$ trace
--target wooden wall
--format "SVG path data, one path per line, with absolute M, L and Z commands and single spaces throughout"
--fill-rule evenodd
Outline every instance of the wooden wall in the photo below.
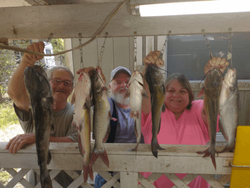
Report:
M 134 41 L 134 37 L 114 37 L 110 38 L 107 38 L 101 66 L 104 74 L 106 78 L 106 85 L 108 86 L 110 79 L 110 72 L 118 66 L 123 66 L 129 68 L 132 72 L 134 69 L 134 48 L 135 44 Z M 137 65 L 142 65 L 142 60 L 150 51 L 157 50 L 161 50 L 164 42 L 166 38 L 165 36 L 149 37 L 144 36 L 135 38 L 137 47 Z M 240 105 L 239 118 L 239 125 L 250 125 L 250 114 L 249 116 L 250 108 L 250 80 L 243 80 L 238 82 L 239 88 L 239 94 L 240 98 L 239 101 Z M 83 55 L 84 67 L 90 67 L 88 66 L 96 67 L 100 54 L 101 48 L 103 44 L 104 38 L 99 38 L 83 48 Z M 80 61 L 80 50 L 75 50 L 77 51 L 73 51 L 73 71 L 74 73 L 81 68 Z M 195 97 L 195 99 L 198 99 L 197 96 L 201 88 L 200 81 L 192 81 L 191 83 Z M 72 39 L 72 47 L 79 46 L 79 39 Z M 167 63 L 165 57 L 165 51 L 162 59 L 165 61 L 165 66 Z M 82 43 L 83 43 L 89 39 L 82 39 Z

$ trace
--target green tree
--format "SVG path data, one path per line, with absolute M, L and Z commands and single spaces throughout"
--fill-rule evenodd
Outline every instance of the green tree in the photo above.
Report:
M 50 41 L 52 44 L 53 48 L 53 52 L 54 54 L 57 53 L 64 51 L 64 39 L 60 38 L 56 38 L 58 39 L 51 39 L 51 41 Z M 64 65 L 65 67 L 66 63 L 65 54 L 60 55 L 56 56 L 55 57 L 55 61 L 57 62 L 59 61 L 61 65 Z

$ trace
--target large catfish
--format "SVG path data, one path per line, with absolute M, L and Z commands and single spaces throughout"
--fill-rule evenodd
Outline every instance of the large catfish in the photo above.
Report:
M 32 67 L 27 67 L 24 72 L 24 81 L 27 92 L 29 96 L 33 119 L 33 126 L 35 126 L 36 150 L 37 150 L 38 164 L 40 168 L 40 180 L 42 188 L 51 188 L 52 184 L 48 169 L 47 168 L 47 164 L 49 164 L 51 159 L 51 154 L 49 150 L 49 141 L 51 130 L 52 125 L 53 127 L 53 118 L 51 104 L 52 106 L 53 101 L 51 89 L 49 82 L 48 82 L 46 74 L 42 67 L 36 65 Z
M 222 84 L 223 76 L 221 72 L 218 68 L 212 68 L 207 74 L 204 82 L 204 86 L 198 95 L 198 97 L 203 96 L 201 95 L 205 94 L 204 101 L 204 108 L 207 118 L 208 124 L 208 128 L 210 139 L 210 147 L 204 151 L 202 152 L 196 152 L 200 154 L 205 153 L 203 157 L 207 157 L 211 155 L 212 162 L 216 170 L 215 151 L 216 153 L 215 146 L 216 139 L 217 119 L 219 111 L 219 100 L 221 89 Z
M 93 119 L 93 137 L 95 140 L 94 148 L 91 156 L 90 163 L 91 167 L 93 165 L 98 157 L 100 157 L 103 162 L 109 167 L 109 162 L 106 150 L 103 143 L 108 139 L 109 133 L 109 126 L 111 114 L 110 113 L 110 104 L 107 97 L 107 89 L 105 86 L 104 76 L 99 68 L 98 68 L 89 72 L 91 80 L 92 89 L 93 97 L 94 110 Z
M 76 127 L 78 131 L 78 142 L 80 154 L 83 156 L 83 174 L 84 180 L 86 183 L 89 174 L 91 179 L 93 180 L 93 173 L 92 168 L 89 164 L 91 149 L 91 139 L 90 134 L 91 130 L 90 117 L 90 110 L 91 104 L 90 100 L 91 82 L 89 75 L 86 73 L 82 72 L 79 76 L 78 81 L 74 89 L 73 98 L 72 96 L 71 104 L 75 104 L 74 113 L 73 118 L 72 125 Z
M 141 113 L 142 97 L 148 97 L 144 89 L 143 90 L 144 81 L 143 83 L 143 78 L 140 72 L 138 71 L 134 71 L 131 76 L 129 82 L 129 86 L 128 91 L 125 97 L 129 97 L 129 102 L 131 110 L 130 113 L 130 117 L 135 119 L 135 133 L 137 137 L 137 145 L 131 150 L 133 151 L 137 151 L 138 146 L 141 140 Z
M 236 131 L 238 123 L 238 117 L 239 97 L 238 89 L 237 76 L 236 69 L 231 69 L 229 67 L 222 83 L 222 87 L 219 101 L 220 115 L 219 121 L 220 129 L 221 130 L 223 135 L 227 142 L 227 144 L 223 150 L 221 152 L 225 151 L 232 150 L 234 149 L 235 143 Z
M 158 157 L 158 153 L 157 149 L 161 150 L 165 149 L 161 148 L 158 142 L 157 136 L 160 130 L 161 118 L 161 114 L 162 110 L 164 113 L 165 109 L 164 101 L 165 97 L 165 93 L 166 89 L 165 89 L 163 81 L 164 81 L 164 78 L 158 67 L 154 64 L 151 64 L 147 66 L 145 74 L 145 77 L 149 87 L 151 98 L 151 104 L 152 124 L 152 135 L 151 146 L 151 150 L 153 154 L 156 158 Z

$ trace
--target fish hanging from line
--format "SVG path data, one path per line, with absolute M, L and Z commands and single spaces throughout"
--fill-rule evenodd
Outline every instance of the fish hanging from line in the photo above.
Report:
M 28 93 L 30 100 L 31 109 L 33 118 L 33 123 L 35 127 L 36 151 L 37 149 L 38 164 L 40 168 L 40 180 L 42 188 L 52 188 L 52 184 L 48 169 L 47 168 L 47 164 L 49 164 L 51 160 L 51 154 L 49 150 L 49 141 L 51 132 L 54 129 L 53 124 L 53 114 L 52 110 L 51 105 L 53 105 L 53 99 L 50 85 L 48 81 L 46 73 L 41 66 L 36 65 L 31 67 L 27 67 L 24 72 L 24 81 L 27 93 Z
M 144 83 L 142 74 L 138 71 L 134 71 L 131 76 L 129 82 L 128 92 L 126 93 L 125 97 L 129 97 L 129 102 L 131 110 L 130 113 L 130 117 L 133 118 L 134 118 L 135 124 L 135 132 L 137 139 L 137 143 L 135 147 L 136 148 L 130 149 L 133 151 L 137 151 L 138 146 L 141 140 L 141 113 L 142 97 L 148 97 L 144 89 L 143 88 Z
M 219 152 L 222 152 L 232 150 L 234 149 L 235 145 L 236 130 L 238 125 L 238 121 L 239 101 L 239 95 L 237 79 L 237 74 L 236 69 L 232 69 L 228 68 L 223 80 L 222 85 L 219 101 L 219 111 L 220 115 L 219 120 L 220 129 L 224 137 L 227 142 L 227 144 L 223 150 Z
M 157 136 L 160 130 L 161 118 L 161 112 L 165 112 L 165 106 L 164 102 L 165 96 L 165 92 L 166 90 L 164 86 L 164 78 L 158 67 L 154 64 L 151 64 L 147 66 L 145 73 L 145 77 L 149 87 L 151 98 L 151 104 L 152 124 L 152 135 L 151 146 L 151 150 L 153 154 L 156 158 L 158 157 L 158 153 L 157 149 L 161 150 L 165 149 L 161 147 L 160 146 L 158 142 Z
M 79 76 L 76 86 L 75 86 L 71 102 L 71 104 L 75 104 L 72 126 L 76 127 L 78 131 L 78 144 L 80 153 L 83 157 L 83 172 L 84 182 L 86 182 L 88 178 L 88 174 L 93 181 L 93 173 L 92 166 L 89 165 L 90 156 L 91 152 L 91 132 L 90 113 L 91 103 L 90 99 L 91 87 L 91 81 L 89 76 L 88 73 L 86 73 L 82 72 Z
M 204 101 L 204 109 L 207 117 L 208 123 L 208 128 L 210 140 L 210 144 L 209 148 L 204 151 L 200 152 L 196 152 L 199 154 L 204 154 L 203 158 L 204 157 L 212 156 L 211 157 L 215 170 L 216 168 L 216 163 L 215 156 L 216 148 L 215 150 L 216 137 L 217 123 L 217 119 L 219 111 L 219 101 L 221 89 L 222 84 L 223 76 L 219 68 L 212 68 L 206 75 L 205 81 L 204 82 L 204 86 L 200 92 L 199 91 L 198 97 L 199 97 L 205 94 Z

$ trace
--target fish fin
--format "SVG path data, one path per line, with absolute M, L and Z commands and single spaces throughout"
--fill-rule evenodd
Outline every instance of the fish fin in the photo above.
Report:
M 117 119 L 113 117 L 112 116 L 110 110 L 109 113 L 109 119 L 114 120 L 112 121 L 117 121 Z
M 50 164 L 50 163 L 52 156 L 50 151 L 48 151 L 48 154 L 47 165 Z
M 215 153 L 215 149 L 214 151 L 210 151 L 210 147 L 204 151 L 200 151 L 196 153 L 200 154 L 204 154 L 203 158 L 206 157 L 212 156 L 211 157 L 211 159 L 214 167 L 216 170 L 216 166 Z
M 93 165 L 98 157 L 98 154 L 93 151 L 89 162 L 89 165 L 93 166 Z
M 142 96 L 148 98 L 148 96 L 145 90 L 143 88 L 141 91 Z
M 156 142 L 152 141 L 151 144 L 151 150 L 154 157 L 158 158 L 157 144 Z
M 71 105 L 75 104 L 75 93 L 73 93 L 71 100 Z
M 198 98 L 202 97 L 205 93 L 205 88 L 203 86 L 202 88 L 198 94 L 197 98 L 198 96 Z
M 51 125 L 50 134 L 53 134 L 55 131 L 55 127 L 53 122 Z
M 90 96 L 87 96 L 86 101 L 84 105 L 84 109 L 90 109 L 92 105 L 92 100 L 91 102 Z
M 139 118 L 139 112 L 136 112 L 132 110 L 130 112 L 130 117 L 133 118 Z
M 162 112 L 165 112 L 166 108 L 165 104 L 163 104 L 162 108 Z
M 104 138 L 103 139 L 103 143 L 107 143 L 105 142 L 107 141 L 111 130 L 111 126 L 108 126 L 108 128 Z
M 92 181 L 93 179 L 93 170 L 91 165 L 83 165 L 83 174 L 84 182 L 86 182 L 88 178 L 88 174 L 90 177 Z
M 99 156 L 101 160 L 102 160 L 107 167 L 109 167 L 109 161 L 107 153 L 105 149 L 104 148 L 104 152 L 99 154 L 98 156 Z
M 84 156 L 84 152 L 85 153 L 82 146 L 80 134 L 78 132 L 78 144 L 79 150 L 81 155 Z
M 40 177 L 41 187 L 52 188 L 52 183 L 49 172 L 48 171 L 44 174 L 40 174 Z
M 130 91 L 128 89 L 126 93 L 124 96 L 124 98 L 126 98 L 130 97 Z

